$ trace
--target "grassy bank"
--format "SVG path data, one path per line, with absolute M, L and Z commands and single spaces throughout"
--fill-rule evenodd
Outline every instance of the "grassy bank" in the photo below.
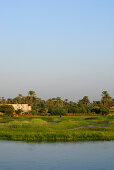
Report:
M 81 140 L 79 141 L 86 140 L 114 140 L 114 116 L 76 116 L 72 117 L 62 116 L 64 117 L 50 116 L 21 116 L 16 118 L 12 117 L 12 118 L 0 116 L 0 139 L 15 140 L 40 141 L 46 140 L 47 141 L 76 141 Z

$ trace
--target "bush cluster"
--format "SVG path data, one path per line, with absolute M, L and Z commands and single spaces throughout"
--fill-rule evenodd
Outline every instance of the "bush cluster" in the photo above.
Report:
M 15 111 L 14 107 L 11 105 L 3 105 L 1 106 L 0 107 L 0 112 L 1 112 L 8 115 L 12 115 Z

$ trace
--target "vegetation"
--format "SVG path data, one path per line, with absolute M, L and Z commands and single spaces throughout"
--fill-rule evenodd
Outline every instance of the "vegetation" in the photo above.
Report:
M 36 94 L 34 91 L 29 91 L 29 93 L 31 100 L 31 108 L 33 106 L 32 103 L 33 96 L 34 98 Z
M 103 91 L 102 94 L 102 100 L 101 100 L 104 106 L 107 107 L 111 105 L 112 103 L 112 99 L 108 92 L 107 91 Z
M 5 105 L 5 108 L 7 104 L 27 104 L 31 106 L 32 108 L 32 110 L 28 113 L 31 115 L 69 115 L 84 114 L 88 115 L 99 114 L 105 115 L 110 113 L 110 111 L 114 105 L 114 101 L 107 91 L 103 91 L 102 93 L 102 97 L 100 101 L 96 101 L 90 102 L 88 96 L 84 96 L 81 100 L 80 99 L 77 103 L 72 101 L 68 101 L 68 99 L 62 100 L 61 97 L 51 98 L 45 101 L 40 98 L 37 97 L 35 91 L 31 91 L 30 89 L 27 96 L 24 96 L 21 94 L 14 98 L 10 98 L 6 99 L 4 97 L 0 98 L 0 104 Z M 15 112 L 18 114 L 20 114 L 21 110 L 19 110 Z
M 0 139 L 15 140 L 39 141 L 44 141 L 42 140 L 51 141 L 69 141 L 90 140 L 114 140 L 114 116 L 99 116 L 96 115 L 92 116 L 72 116 L 70 117 L 66 116 L 62 116 L 61 118 L 58 116 L 20 116 L 16 118 L 15 117 L 11 117 L 1 116 L 0 119 Z
M 13 106 L 11 105 L 1 105 L 0 108 L 0 112 L 1 112 L 7 115 L 12 115 L 15 111 Z
M 0 114 L 0 130 L 0 139 L 16 140 L 43 141 L 41 140 L 54 141 L 66 141 L 89 140 L 114 140 L 114 101 L 107 91 L 102 91 L 102 97 L 100 101 L 96 101 L 90 102 L 88 96 L 85 96 L 80 100 L 77 103 L 72 101 L 68 101 L 68 99 L 62 100 L 61 97 L 53 98 L 47 100 L 43 100 L 37 97 L 35 91 L 29 91 L 28 96 L 24 96 L 21 94 L 14 98 L 5 99 L 4 97 L 0 98 Z M 27 104 L 31 106 L 32 110 L 25 114 L 20 109 L 15 111 L 11 104 Z

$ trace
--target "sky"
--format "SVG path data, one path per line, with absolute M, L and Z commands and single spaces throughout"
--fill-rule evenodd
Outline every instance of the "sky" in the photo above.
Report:
M 101 99 L 101 94 L 103 90 L 107 90 L 114 99 L 114 0 L 15 0 L 0 0 L 0 96 L 8 98 L 17 96 L 19 94 L 27 95 L 29 90 L 34 90 L 39 98 L 47 99 L 53 97 L 60 97 L 75 101 L 79 100 L 84 96 L 89 96 L 90 100 L 97 100 Z

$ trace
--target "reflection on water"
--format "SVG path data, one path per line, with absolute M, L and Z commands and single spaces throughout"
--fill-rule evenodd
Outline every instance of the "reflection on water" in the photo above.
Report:
M 113 170 L 114 168 L 114 142 L 112 141 L 97 142 L 93 142 L 63 143 L 32 143 L 20 142 L 4 141 L 0 141 L 0 170 L 7 170 L 5 169 L 12 170 L 32 170 L 30 169 L 35 170 Z

